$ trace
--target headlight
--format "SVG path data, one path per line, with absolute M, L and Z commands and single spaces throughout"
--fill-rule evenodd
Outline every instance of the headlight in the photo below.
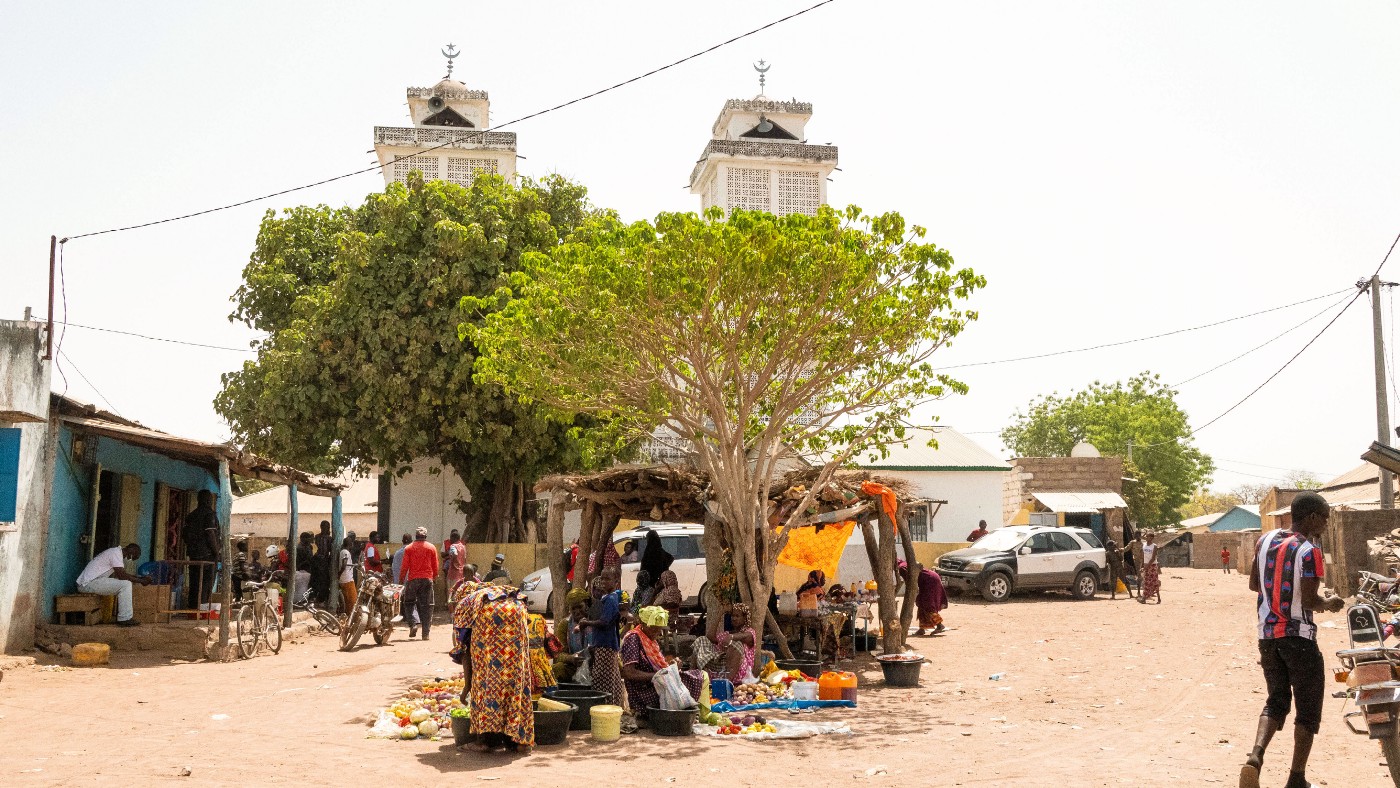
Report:
M 540 583 L 540 578 L 536 578 L 534 579 L 526 579 L 522 585 L 522 590 L 526 592 L 532 592 L 536 590 Z
M 967 571 L 971 571 L 975 572 L 980 571 L 984 568 L 986 562 L 978 561 L 972 561 L 965 565 L 964 569 Z

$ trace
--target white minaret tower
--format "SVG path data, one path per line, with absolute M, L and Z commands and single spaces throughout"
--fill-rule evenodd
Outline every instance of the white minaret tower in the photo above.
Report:
M 409 87 L 406 93 L 412 127 L 374 127 L 374 147 L 386 183 L 405 182 L 410 170 L 421 171 L 425 180 L 440 179 L 467 187 L 479 173 L 498 174 L 511 181 L 516 175 L 516 133 L 489 131 L 489 98 L 486 91 L 469 89 L 461 82 L 451 78 L 453 60 L 460 54 L 451 43 L 441 52 L 447 59 L 447 75 L 432 88 Z
M 759 74 L 760 92 L 753 100 L 728 100 L 712 128 L 712 137 L 692 172 L 689 187 L 692 193 L 701 196 L 702 210 L 719 205 L 726 213 L 735 208 L 767 211 L 780 216 L 792 213 L 815 215 L 819 206 L 826 203 L 826 181 L 838 162 L 836 146 L 806 144 L 805 128 L 812 115 L 812 105 L 806 102 L 769 100 L 763 93 L 770 64 L 760 60 L 754 67 Z

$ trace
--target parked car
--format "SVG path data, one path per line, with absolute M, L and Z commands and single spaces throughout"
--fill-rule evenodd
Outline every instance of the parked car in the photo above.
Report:
M 658 532 L 663 548 L 675 558 L 670 570 L 676 573 L 683 599 L 683 607 L 698 607 L 706 580 L 706 570 L 703 543 L 703 526 L 696 524 L 680 524 L 643 522 L 638 529 L 616 532 L 613 538 L 613 547 L 621 553 L 621 548 L 627 541 L 635 541 L 639 550 L 638 559 L 644 554 L 647 532 L 652 531 Z M 552 611 L 551 596 L 554 590 L 551 570 L 547 567 L 526 576 L 521 585 L 529 611 L 548 614 Z M 621 586 L 629 595 L 636 589 L 636 575 L 640 567 L 639 561 L 621 564 Z M 581 555 L 579 561 L 587 559 Z
M 1107 581 L 1106 553 L 1098 537 L 1090 529 L 1044 526 L 1009 526 L 989 533 L 971 546 L 944 554 L 937 563 L 937 570 L 948 587 L 961 590 L 977 590 L 987 601 L 1004 602 L 1016 591 L 1034 589 L 1067 589 L 1078 599 L 1092 598 Z

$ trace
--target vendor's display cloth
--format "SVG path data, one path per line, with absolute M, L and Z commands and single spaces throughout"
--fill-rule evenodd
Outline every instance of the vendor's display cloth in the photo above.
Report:
M 696 735 L 713 737 L 721 739 L 763 741 L 768 740 L 809 738 L 820 735 L 850 735 L 854 734 L 846 722 L 832 723 L 773 720 L 768 724 L 776 730 L 772 732 L 758 732 L 741 735 L 721 735 L 718 727 L 699 724 L 692 725 L 693 731 Z

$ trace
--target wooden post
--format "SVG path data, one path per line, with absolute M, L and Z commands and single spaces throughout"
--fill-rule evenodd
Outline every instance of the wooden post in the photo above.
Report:
M 285 581 L 286 586 L 283 595 L 283 626 L 289 628 L 292 624 L 294 601 L 292 597 L 295 586 L 295 576 L 297 567 L 298 523 L 298 502 L 297 487 L 294 483 L 288 486 L 289 504 L 288 544 L 289 562 L 288 571 Z
M 581 513 L 580 536 L 580 547 L 578 561 L 575 567 L 575 583 L 582 583 L 584 588 L 588 588 L 593 576 L 590 570 L 596 535 L 596 521 L 598 517 L 598 505 L 590 500 L 585 500 Z
M 546 540 L 549 553 L 547 564 L 550 569 L 553 589 L 551 593 L 553 600 L 551 612 L 556 621 L 562 620 L 567 614 L 566 595 L 570 589 L 567 583 L 568 568 L 564 557 L 563 536 L 563 528 L 567 496 L 565 492 L 557 488 L 550 493 L 546 524 Z
M 226 661 L 229 657 L 229 624 L 232 613 L 232 600 L 231 529 L 230 525 L 231 517 L 232 489 L 228 459 L 221 459 L 218 467 L 219 491 L 217 516 L 221 556 L 215 557 L 220 561 L 219 580 L 221 588 L 219 619 L 219 631 L 220 661 Z
M 895 539 L 895 525 L 885 512 L 883 507 L 878 500 L 876 506 L 879 528 L 879 565 L 876 569 L 882 631 L 882 650 L 886 653 L 899 653 L 903 649 L 904 633 L 897 631 L 899 620 L 897 609 L 895 564 L 896 560 Z
M 328 604 L 329 609 L 338 610 L 341 601 L 340 596 L 338 564 L 341 547 L 344 539 L 343 512 L 341 496 L 339 492 L 332 499 L 331 534 L 333 541 L 330 559 L 330 584 Z
M 905 644 L 908 630 L 912 622 L 918 588 L 918 580 L 923 567 L 918 561 L 911 530 L 909 526 L 906 507 L 901 505 L 898 511 L 896 523 L 904 546 L 905 561 L 908 567 L 908 580 L 905 584 L 905 596 L 903 600 L 900 618 L 901 624 L 901 647 Z

